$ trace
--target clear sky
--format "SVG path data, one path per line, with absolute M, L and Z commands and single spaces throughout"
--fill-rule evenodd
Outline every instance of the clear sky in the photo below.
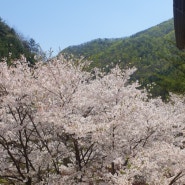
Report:
M 67 48 L 67 46 L 80 44 L 97 38 L 118 38 L 128 36 L 158 24 L 173 17 L 173 0 L 0 0 L 0 17 L 9 25 L 25 36 L 27 38 L 33 38 L 36 42 L 40 44 L 44 51 L 47 51 L 51 48 L 56 53 L 61 49 Z

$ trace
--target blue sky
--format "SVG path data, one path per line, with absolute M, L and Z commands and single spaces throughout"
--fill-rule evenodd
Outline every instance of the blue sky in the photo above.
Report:
M 67 48 L 67 46 L 80 44 L 97 38 L 118 38 L 128 36 L 143 30 L 167 20 L 173 17 L 173 0 L 0 0 L 1 9 L 0 16 L 5 22 L 22 34 L 27 38 L 33 38 L 40 44 L 44 51 L 48 51 L 51 47 L 55 54 L 61 49 Z

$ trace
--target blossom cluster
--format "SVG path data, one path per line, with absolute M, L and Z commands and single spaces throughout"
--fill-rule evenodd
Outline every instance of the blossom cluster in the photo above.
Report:
M 61 56 L 46 63 L 40 62 L 30 67 L 28 63 L 23 58 L 13 62 L 12 66 L 7 66 L 6 62 L 0 62 L 0 177 L 0 183 L 24 184 L 28 185 L 35 184 L 39 185 L 44 184 L 54 185 L 61 184 L 103 184 L 134 185 L 182 185 L 185 181 L 185 98 L 171 94 L 171 99 L 169 103 L 162 102 L 160 98 L 152 99 L 148 99 L 145 91 L 138 89 L 139 83 L 128 83 L 129 76 L 137 69 L 130 69 L 122 70 L 118 67 L 113 68 L 110 73 L 105 74 L 96 69 L 91 72 L 85 71 L 86 66 L 86 62 L 67 61 Z

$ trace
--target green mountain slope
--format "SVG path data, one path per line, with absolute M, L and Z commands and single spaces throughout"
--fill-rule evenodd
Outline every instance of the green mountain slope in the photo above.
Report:
M 34 56 L 39 50 L 40 45 L 39 47 L 32 38 L 30 41 L 28 41 L 20 37 L 13 28 L 10 28 L 0 17 L 0 62 L 5 56 L 8 60 L 9 63 L 12 59 L 19 58 L 21 54 L 24 54 L 28 61 L 32 62 L 31 63 L 35 62 L 34 57 Z
M 61 52 L 67 54 L 72 54 L 76 57 L 83 56 L 88 59 L 93 61 L 90 67 L 98 67 L 108 71 L 109 69 L 117 64 L 123 68 L 127 67 L 136 66 L 138 70 L 133 74 L 131 80 L 139 80 L 141 87 L 146 87 L 152 94 L 152 96 L 162 96 L 163 99 L 167 98 L 169 92 L 181 93 L 185 93 L 185 71 L 184 52 L 177 49 L 175 45 L 175 38 L 174 33 L 173 18 L 158 25 L 148 29 L 126 38 L 114 39 L 99 39 L 76 46 L 72 46 L 67 48 Z M 152 83 L 152 86 L 147 85 Z

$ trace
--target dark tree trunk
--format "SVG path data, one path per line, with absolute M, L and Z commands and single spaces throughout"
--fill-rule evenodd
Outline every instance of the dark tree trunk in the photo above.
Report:
M 32 185 L 32 181 L 30 177 L 28 177 L 28 181 L 24 184 L 27 185 Z
M 173 4 L 174 20 L 175 35 L 176 39 L 176 44 L 179 49 L 185 49 L 185 0 L 173 0 Z

